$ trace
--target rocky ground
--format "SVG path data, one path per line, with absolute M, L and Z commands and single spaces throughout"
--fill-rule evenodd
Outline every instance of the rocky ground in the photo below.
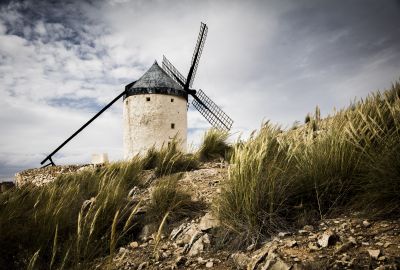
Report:
M 119 248 L 115 255 L 100 259 L 94 263 L 94 269 L 252 269 L 265 270 L 274 269 L 400 269 L 400 220 L 383 220 L 375 221 L 362 219 L 355 216 L 344 216 L 339 218 L 322 220 L 317 224 L 304 226 L 301 230 L 280 232 L 264 243 L 257 246 L 251 245 L 240 251 L 232 251 L 220 245 L 220 223 L 213 215 L 211 210 L 212 200 L 220 191 L 220 185 L 227 176 L 226 164 L 204 164 L 199 170 L 185 173 L 184 177 L 179 182 L 183 189 L 192 193 L 193 199 L 205 203 L 206 209 L 193 218 L 188 218 L 167 226 L 161 234 L 157 234 L 159 224 L 148 224 L 143 227 L 139 236 L 126 246 Z M 151 171 L 147 171 L 147 178 L 151 188 L 145 189 L 134 188 L 130 195 L 132 199 L 145 201 L 149 200 L 151 191 L 157 180 Z
M 44 167 L 40 168 L 28 169 L 18 173 L 16 173 L 15 178 L 15 182 L 16 186 L 20 187 L 26 184 L 32 184 L 37 186 L 41 186 L 51 182 L 55 180 L 59 175 L 67 173 L 72 173 L 85 168 L 90 168 L 94 166 L 86 164 L 84 165 L 72 165 L 52 166 Z

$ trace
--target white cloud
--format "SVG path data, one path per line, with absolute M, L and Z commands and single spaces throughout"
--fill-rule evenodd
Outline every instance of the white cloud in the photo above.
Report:
M 0 6 L 0 122 L 7 130 L 0 132 L 0 163 L 9 166 L 36 166 L 43 157 L 92 116 L 100 106 L 107 103 L 123 90 L 123 86 L 140 77 L 156 58 L 161 65 L 163 53 L 186 77 L 199 29 L 200 20 L 209 24 L 209 32 L 195 80 L 194 87 L 203 89 L 235 121 L 233 131 L 237 136 L 242 133 L 246 135 L 259 127 L 262 121 L 270 119 L 287 127 L 296 120 L 302 121 L 306 113 L 319 104 L 326 115 L 333 108 L 346 106 L 354 96 L 362 97 L 372 90 L 384 88 L 399 76 L 399 54 L 395 43 L 386 45 L 389 49 L 370 51 L 386 43 L 387 38 L 369 37 L 373 31 L 368 26 L 367 36 L 377 44 L 372 44 L 358 32 L 362 26 L 356 16 L 355 27 L 329 26 L 331 12 L 324 17 L 301 13 L 301 4 L 281 1 L 167 1 L 139 1 L 111 0 L 91 4 L 83 2 L 68 3 L 61 9 L 51 10 L 53 4 L 38 6 L 28 1 L 21 3 L 13 1 L 8 6 Z M 93 152 L 108 152 L 113 159 L 122 158 L 122 105 L 119 103 L 64 148 L 56 161 L 66 163 L 87 162 Z M 196 146 L 209 125 L 197 111 L 189 110 L 188 119 L 190 129 L 189 140 Z M 33 12 L 40 7 L 39 16 L 32 19 L 21 13 L 24 7 Z M 371 50 L 363 54 L 358 54 L 364 47 Z

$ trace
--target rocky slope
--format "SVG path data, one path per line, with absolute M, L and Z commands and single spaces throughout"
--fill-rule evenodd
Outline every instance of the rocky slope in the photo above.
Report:
M 204 165 L 198 170 L 186 173 L 179 183 L 183 188 L 192 194 L 193 200 L 203 202 L 205 206 L 204 210 L 194 214 L 193 218 L 187 218 L 166 226 L 158 234 L 159 224 L 150 223 L 144 226 L 138 236 L 125 246 L 120 248 L 114 255 L 100 259 L 93 264 L 93 269 L 257 269 L 261 270 L 274 269 L 400 269 L 400 220 L 382 220 L 376 221 L 361 219 L 355 215 L 323 220 L 295 231 L 284 231 L 272 236 L 267 242 L 257 245 L 251 245 L 243 250 L 234 250 L 222 244 L 220 222 L 212 215 L 212 201 L 219 192 L 222 184 L 227 175 L 227 168 L 225 164 L 210 163 Z M 130 192 L 131 200 L 149 202 L 151 191 L 158 180 L 151 171 L 148 172 L 149 189 L 136 188 Z

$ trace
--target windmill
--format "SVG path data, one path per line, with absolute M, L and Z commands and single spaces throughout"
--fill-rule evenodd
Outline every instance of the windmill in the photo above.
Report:
M 158 146 L 177 138 L 181 143 L 181 149 L 186 150 L 187 118 L 187 111 L 189 107 L 189 95 L 193 98 L 192 105 L 214 128 L 229 131 L 234 121 L 201 90 L 192 89 L 194 80 L 206 39 L 208 28 L 206 24 L 201 23 L 200 30 L 188 74 L 186 78 L 175 68 L 164 55 L 161 69 L 155 61 L 149 70 L 139 79 L 125 86 L 125 90 L 115 98 L 59 146 L 40 163 L 50 162 L 44 166 L 55 165 L 52 158 L 58 151 L 77 135 L 93 121 L 123 96 L 124 102 L 124 157 L 129 158 L 154 146 Z

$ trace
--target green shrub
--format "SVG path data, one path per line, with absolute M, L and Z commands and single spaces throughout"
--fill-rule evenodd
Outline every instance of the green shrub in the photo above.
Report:
M 227 141 L 229 136 L 229 132 L 216 129 L 210 129 L 204 134 L 203 139 L 198 152 L 199 159 L 202 161 L 208 161 L 213 160 L 217 158 L 226 158 L 231 150 L 231 147 Z

